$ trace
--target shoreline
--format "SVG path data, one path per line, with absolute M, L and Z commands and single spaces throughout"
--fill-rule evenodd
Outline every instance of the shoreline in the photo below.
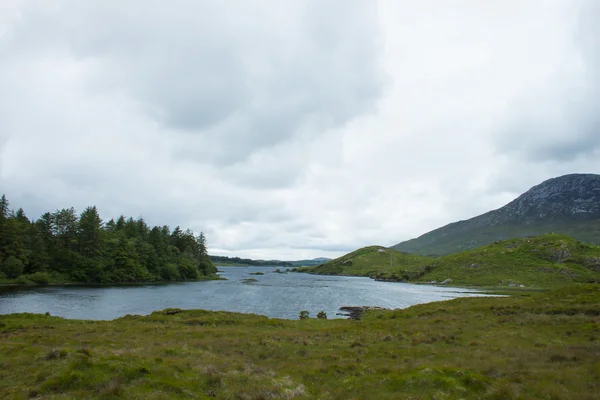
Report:
M 190 280 L 164 281 L 148 281 L 126 282 L 96 283 L 76 282 L 72 281 L 58 282 L 53 282 L 45 284 L 39 284 L 33 283 L 29 284 L 15 283 L 0 283 L 0 291 L 3 288 L 25 288 L 48 287 L 75 286 L 94 287 L 125 286 L 157 285 L 166 284 L 196 282 L 214 280 L 226 280 L 228 279 L 217 275 Z
M 414 282 L 403 280 L 385 279 L 377 278 L 365 275 L 337 274 L 328 274 L 316 273 L 309 271 L 295 270 L 289 272 L 300 273 L 304 273 L 312 275 L 325 276 L 333 276 L 352 277 L 367 278 L 379 282 L 398 283 L 433 286 L 443 288 L 443 287 L 472 290 L 479 294 L 501 295 L 530 294 L 543 292 L 558 288 L 559 287 L 522 287 L 500 286 L 479 285 L 469 284 L 435 284 L 427 282 Z

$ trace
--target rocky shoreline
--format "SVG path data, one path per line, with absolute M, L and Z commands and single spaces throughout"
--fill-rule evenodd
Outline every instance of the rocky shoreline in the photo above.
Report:
M 381 307 L 363 306 L 343 306 L 338 309 L 342 312 L 337 313 L 337 315 L 346 316 L 350 319 L 355 320 L 359 320 L 364 312 L 370 310 L 381 310 L 385 309 Z

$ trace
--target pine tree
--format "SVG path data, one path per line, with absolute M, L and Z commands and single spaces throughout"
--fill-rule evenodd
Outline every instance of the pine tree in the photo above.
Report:
M 93 259 L 101 257 L 103 253 L 105 245 L 104 240 L 103 222 L 99 215 L 97 208 L 94 206 L 85 209 L 80 216 L 79 225 L 79 251 L 82 256 Z
M 10 204 L 5 195 L 2 195 L 0 202 L 0 264 L 7 256 L 7 251 L 9 247 L 9 241 L 7 229 L 9 214 L 10 216 L 10 210 L 9 208 Z
M 162 280 L 196 279 L 201 275 L 212 275 L 216 273 L 216 268 L 208 256 L 205 237 L 202 232 L 197 238 L 190 229 L 184 231 L 178 226 L 172 233 L 167 225 L 150 228 L 141 217 L 135 220 L 121 216 L 104 224 L 95 206 L 88 207 L 78 216 L 73 207 L 45 213 L 36 221 L 29 221 L 23 209 L 11 212 L 5 195 L 0 200 L 0 279 L 13 279 L 25 274 L 34 274 L 26 278 L 41 284 L 46 283 L 54 277 L 80 282 L 124 282 Z

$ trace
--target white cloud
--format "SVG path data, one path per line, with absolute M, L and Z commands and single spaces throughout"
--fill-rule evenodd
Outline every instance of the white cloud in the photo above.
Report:
M 59 207 L 97 205 L 106 219 L 121 214 L 145 217 L 149 223 L 177 225 L 205 231 L 214 253 L 265 258 L 296 258 L 337 255 L 367 244 L 391 245 L 458 219 L 464 219 L 502 205 L 544 179 L 570 172 L 600 172 L 597 112 L 600 53 L 596 23 L 599 11 L 596 2 L 563 0 L 519 2 L 440 1 L 316 1 L 280 2 L 263 0 L 233 3 L 212 1 L 126 2 L 57 0 L 43 3 L 11 0 L 0 3 L 0 186 L 15 206 L 23 206 L 32 217 Z

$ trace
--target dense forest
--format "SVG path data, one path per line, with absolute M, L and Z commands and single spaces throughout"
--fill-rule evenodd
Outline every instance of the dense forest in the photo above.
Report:
M 2 196 L 0 203 L 0 282 L 45 284 L 55 282 L 112 283 L 193 280 L 214 276 L 217 272 L 207 253 L 206 238 L 202 232 L 197 237 L 190 229 L 183 231 L 178 227 L 171 231 L 168 226 L 149 227 L 142 218 L 135 219 L 122 216 L 104 223 L 95 206 L 87 207 L 79 216 L 73 207 L 46 213 L 35 221 L 29 220 L 22 208 L 12 212 L 6 196 Z
M 210 257 L 213 262 L 222 265 L 237 265 L 260 266 L 274 266 L 293 267 L 294 265 L 288 262 L 282 261 L 273 260 L 269 261 L 263 260 L 255 260 L 237 257 L 217 256 L 211 255 Z

